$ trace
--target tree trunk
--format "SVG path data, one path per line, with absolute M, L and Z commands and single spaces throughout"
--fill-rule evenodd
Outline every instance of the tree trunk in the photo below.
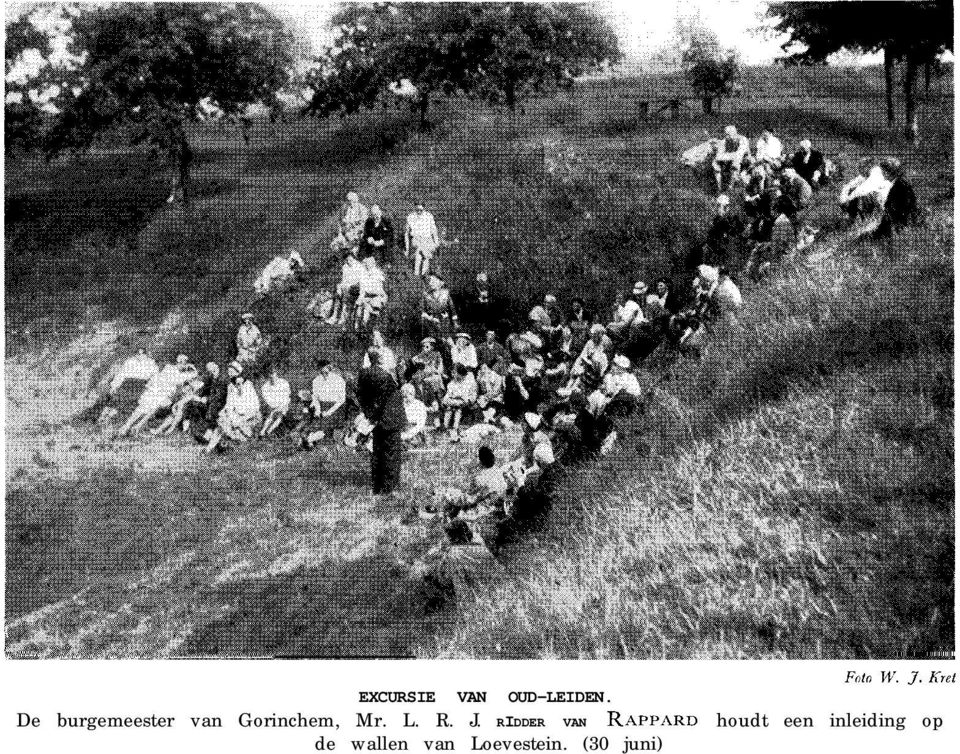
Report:
M 908 141 L 914 142 L 918 135 L 918 125 L 915 98 L 915 86 L 917 71 L 917 63 L 913 55 L 909 54 L 906 57 L 906 67 L 904 77 L 905 117 L 906 123 L 905 135 Z
M 713 114 L 713 96 L 705 95 L 702 98 L 702 106 L 704 114 L 708 115 Z
M 174 143 L 170 151 L 169 160 L 172 173 L 171 182 L 171 193 L 167 202 L 174 205 L 178 200 L 185 206 L 189 206 L 190 198 L 191 169 L 193 160 L 193 152 L 185 136 L 181 135 Z
M 421 131 L 426 130 L 428 125 L 427 116 L 430 99 L 430 93 L 427 90 L 419 95 L 418 103 L 419 123 L 419 127 Z
M 516 87 L 515 82 L 511 79 L 507 79 L 505 87 L 505 99 L 507 107 L 511 112 L 515 111 L 516 105 Z
M 894 91 L 894 57 L 888 46 L 884 48 L 884 67 L 886 91 L 887 116 L 888 126 L 895 126 L 895 115 L 893 91 Z

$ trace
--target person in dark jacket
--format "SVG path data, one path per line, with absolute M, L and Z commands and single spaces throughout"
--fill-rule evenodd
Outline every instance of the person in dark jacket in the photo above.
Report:
M 909 225 L 916 225 L 919 221 L 920 216 L 916 194 L 911 182 L 907 179 L 899 160 L 888 158 L 879 163 L 884 175 L 891 182 L 884 205 L 882 219 L 875 233 L 878 238 L 887 237 Z
M 381 208 L 377 204 L 370 207 L 370 215 L 364 225 L 360 241 L 360 247 L 361 257 L 375 256 L 381 267 L 393 264 L 393 260 L 395 236 L 391 220 L 383 215 Z
M 793 168 L 814 190 L 826 182 L 826 163 L 823 153 L 813 148 L 810 139 L 805 139 L 800 142 L 798 151 L 791 156 L 788 166 Z
M 361 409 L 369 422 L 373 424 L 371 462 L 372 491 L 375 495 L 388 494 L 393 491 L 400 479 L 403 451 L 402 432 L 406 427 L 406 416 L 403 398 L 396 381 L 381 365 L 381 351 L 373 346 L 367 352 L 371 367 L 361 370 L 357 383 L 356 396 Z
M 203 384 L 197 392 L 195 401 L 191 401 L 185 411 L 184 418 L 190 422 L 190 431 L 198 442 L 205 443 L 209 440 L 212 431 L 216 428 L 219 415 L 226 403 L 229 380 L 223 376 L 219 365 L 212 362 L 207 365 L 203 380 Z

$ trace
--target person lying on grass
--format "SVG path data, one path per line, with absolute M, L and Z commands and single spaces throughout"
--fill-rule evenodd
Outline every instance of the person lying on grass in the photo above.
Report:
M 121 437 L 135 434 L 164 410 L 171 408 L 178 392 L 182 386 L 197 377 L 197 370 L 189 361 L 186 355 L 179 354 L 174 363 L 165 365 L 159 372 L 148 380 L 136 407 L 117 433 Z
M 278 255 L 268 263 L 254 282 L 254 291 L 261 295 L 267 294 L 270 290 L 294 280 L 298 272 L 304 269 L 306 265 L 301 255 L 295 250 L 290 250 L 287 255 Z

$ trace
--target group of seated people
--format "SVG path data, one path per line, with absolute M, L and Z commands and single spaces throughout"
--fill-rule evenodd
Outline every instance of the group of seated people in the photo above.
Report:
M 722 267 L 745 260 L 744 275 L 755 276 L 769 267 L 772 259 L 795 250 L 801 250 L 812 244 L 817 231 L 805 221 L 815 193 L 829 184 L 836 171 L 832 162 L 807 139 L 801 141 L 796 152 L 786 155 L 781 141 L 767 126 L 752 148 L 748 138 L 738 133 L 734 126 L 728 126 L 722 139 L 714 139 L 684 152 L 683 161 L 693 167 L 711 167 L 717 187 L 716 210 L 698 260 Z M 857 175 L 839 190 L 838 203 L 848 223 L 850 237 L 884 237 L 920 219 L 915 192 L 899 161 L 890 157 L 881 159 L 866 158 L 860 161 Z

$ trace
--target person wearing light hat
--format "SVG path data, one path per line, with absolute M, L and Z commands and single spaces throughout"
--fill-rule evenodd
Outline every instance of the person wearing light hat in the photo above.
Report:
M 229 364 L 227 369 L 230 382 L 227 388 L 226 402 L 218 417 L 217 426 L 213 432 L 206 449 L 209 454 L 219 447 L 225 439 L 238 443 L 245 443 L 253 437 L 256 425 L 260 423 L 262 417 L 260 399 L 253 383 L 244 376 L 244 367 L 238 360 Z
M 429 336 L 422 339 L 420 352 L 411 358 L 411 367 L 421 367 L 409 378 L 419 391 L 421 399 L 432 412 L 439 412 L 439 401 L 444 393 L 444 383 L 446 375 L 442 354 L 437 348 L 437 342 L 435 338 Z
M 253 323 L 254 315 L 250 312 L 244 312 L 241 316 L 242 323 L 236 335 L 237 361 L 241 364 L 251 364 L 255 362 L 265 344 L 260 329 Z
M 476 348 L 473 343 L 470 334 L 463 332 L 458 332 L 453 339 L 449 340 L 451 361 L 454 369 L 457 365 L 461 365 L 474 374 L 478 366 L 478 357 Z
M 622 416 L 632 411 L 641 394 L 641 389 L 637 378 L 631 371 L 631 362 L 624 354 L 618 354 L 613 359 L 610 370 L 604 379 L 599 389 L 590 395 L 589 402 L 589 407 L 594 416 L 604 412 L 611 416 L 615 415 Z
M 704 318 L 711 319 L 732 318 L 742 304 L 742 295 L 738 287 L 728 275 L 723 274 L 715 267 L 707 265 L 701 265 L 698 269 L 699 290 L 698 295 L 698 310 Z
M 338 234 L 330 245 L 331 250 L 339 253 L 351 248 L 358 247 L 362 239 L 363 230 L 368 217 L 368 209 L 360 202 L 358 194 L 351 190 L 346 196 L 346 201 L 340 221 Z
M 457 442 L 459 438 L 459 430 L 464 411 L 476 405 L 478 394 L 478 389 L 475 377 L 464 365 L 459 364 L 454 367 L 453 378 L 448 384 L 442 403 L 444 407 L 443 425 L 449 430 L 451 442 Z
M 750 146 L 748 137 L 739 134 L 735 126 L 729 124 L 724 130 L 724 138 L 719 142 L 712 164 L 718 193 L 724 191 L 723 182 L 724 172 L 730 176 L 729 181 L 731 186 L 742 169 L 745 162 L 750 157 Z

